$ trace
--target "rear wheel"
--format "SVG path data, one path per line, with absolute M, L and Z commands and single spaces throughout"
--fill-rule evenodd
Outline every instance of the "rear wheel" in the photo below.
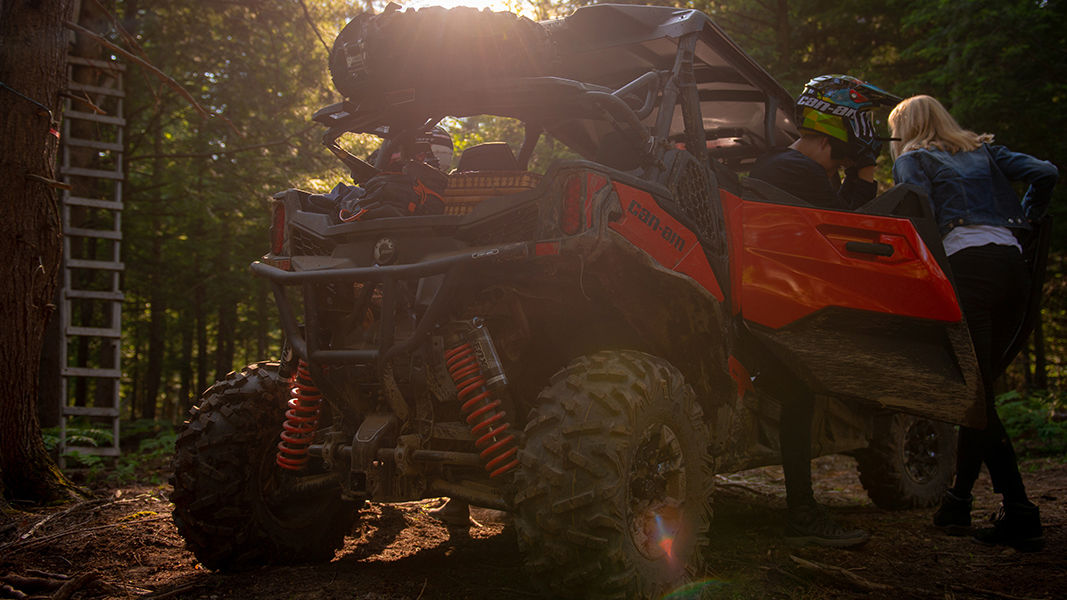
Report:
M 704 544 L 710 516 L 711 477 L 707 429 L 694 394 L 679 371 L 662 359 L 632 351 L 613 351 L 580 358 L 555 375 L 540 397 L 529 422 L 517 477 L 516 528 L 533 580 L 546 584 L 554 598 L 658 598 L 695 577 L 701 566 L 700 546 Z
M 875 425 L 875 432 L 869 447 L 856 453 L 861 483 L 874 503 L 881 508 L 896 509 L 927 507 L 937 503 L 951 483 L 955 470 L 956 431 L 952 425 L 904 414 L 880 416 Z
M 172 500 L 174 504 L 173 519 L 187 545 L 205 567 L 216 569 L 229 569 L 269 563 L 286 564 L 329 561 L 351 529 L 356 516 L 355 504 L 342 500 L 338 483 L 327 473 L 317 473 L 313 467 L 295 475 L 276 466 L 274 461 L 289 391 L 287 381 L 278 374 L 278 363 L 258 363 L 231 374 L 204 392 L 199 406 L 193 408 L 178 438 L 175 451 Z

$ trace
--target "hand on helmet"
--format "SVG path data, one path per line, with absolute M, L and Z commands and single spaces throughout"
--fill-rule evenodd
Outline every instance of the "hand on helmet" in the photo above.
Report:
M 853 166 L 858 169 L 876 165 L 877 158 L 881 151 L 883 143 L 880 139 L 874 138 L 870 138 L 866 140 L 858 140 L 853 141 L 854 148 L 853 161 Z

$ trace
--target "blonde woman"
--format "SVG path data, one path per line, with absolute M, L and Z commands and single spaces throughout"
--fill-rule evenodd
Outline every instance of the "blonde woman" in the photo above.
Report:
M 895 141 L 891 144 L 894 182 L 915 184 L 925 189 L 932 204 L 982 374 L 985 391 L 987 426 L 984 430 L 960 428 L 955 480 L 934 517 L 934 524 L 957 536 L 971 531 L 972 490 L 983 461 L 989 470 L 994 491 L 1003 495 L 1002 507 L 992 527 L 977 531 L 974 536 L 983 542 L 1007 545 L 1026 551 L 1039 550 L 1045 544 L 1037 506 L 1028 500 L 1012 445 L 994 406 L 993 383 L 998 375 L 995 365 L 1006 350 L 1021 320 L 1029 286 L 1029 274 L 1014 232 L 1030 230 L 1031 224 L 1045 214 L 1059 170 L 1051 163 L 992 144 L 993 136 L 963 129 L 939 101 L 923 94 L 905 99 L 890 114 L 889 125 Z M 1020 203 L 1011 182 L 1025 182 L 1029 187 Z

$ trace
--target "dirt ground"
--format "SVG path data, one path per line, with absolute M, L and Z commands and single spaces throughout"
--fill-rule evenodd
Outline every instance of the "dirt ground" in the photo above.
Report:
M 480 599 L 515 600 L 540 597 L 525 575 L 512 528 L 505 513 L 474 509 L 478 527 L 449 530 L 426 512 L 441 501 L 387 505 L 373 504 L 364 509 L 360 525 L 331 563 L 315 566 L 269 568 L 229 574 L 204 570 L 185 548 L 170 519 L 169 487 L 136 487 L 103 491 L 90 501 L 43 511 L 23 513 L 17 521 L 0 524 L 0 598 L 30 597 L 87 599 L 122 598 L 245 600 L 268 598 L 382 600 Z M 912 598 L 967 599 L 1067 599 L 1067 463 L 1050 461 L 1024 463 L 1024 477 L 1033 499 L 1041 506 L 1048 544 L 1043 552 L 1026 554 L 943 535 L 929 524 L 932 510 L 886 511 L 873 507 L 860 486 L 852 458 L 831 455 L 814 461 L 817 497 L 843 521 L 869 529 L 873 538 L 865 546 L 850 550 L 789 546 L 780 537 L 784 490 L 780 468 L 772 467 L 719 477 L 715 500 L 716 516 L 707 553 L 708 569 L 699 598 L 836 599 L 860 597 L 891 600 Z M 992 513 L 998 504 L 984 475 L 976 492 L 975 517 Z

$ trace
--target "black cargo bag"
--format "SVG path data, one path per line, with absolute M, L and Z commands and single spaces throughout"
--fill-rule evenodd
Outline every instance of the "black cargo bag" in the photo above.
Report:
M 464 7 L 446 9 L 441 7 L 401 10 L 398 5 L 390 4 L 380 15 L 363 14 L 350 21 L 337 37 L 332 48 L 329 66 L 334 85 L 342 95 L 359 103 L 395 102 L 405 98 L 406 91 L 418 88 L 434 94 L 436 90 L 453 88 L 464 81 L 489 78 L 537 76 L 546 74 L 554 62 L 554 48 L 547 32 L 540 24 L 508 12 L 495 12 Z

